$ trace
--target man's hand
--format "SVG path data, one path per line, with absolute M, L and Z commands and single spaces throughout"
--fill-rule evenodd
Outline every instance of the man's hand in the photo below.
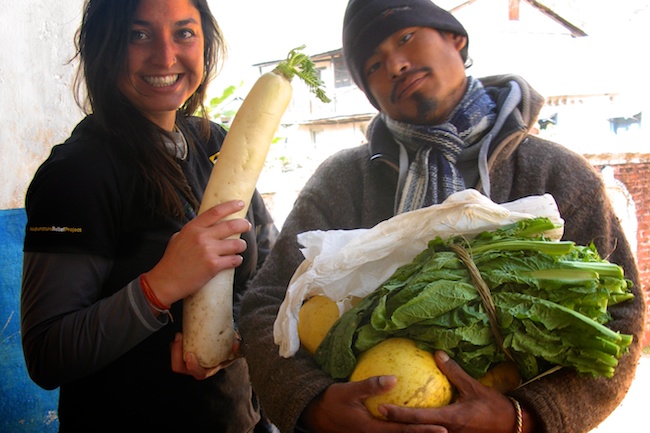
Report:
M 389 419 L 395 422 L 444 426 L 449 433 L 511 433 L 516 430 L 516 413 L 513 404 L 506 396 L 495 390 L 485 386 L 470 376 L 442 350 L 435 353 L 437 365 L 455 386 L 458 392 L 458 398 L 451 404 L 440 408 L 422 409 L 407 408 L 393 405 L 381 405 L 378 410 Z
M 339 383 L 333 384 L 318 397 L 308 405 L 303 413 L 301 421 L 309 431 L 321 433 L 346 432 L 351 433 L 379 432 L 396 433 L 402 432 L 415 433 L 448 433 L 444 427 L 425 425 L 407 425 L 397 422 L 391 422 L 374 417 L 367 409 L 364 404 L 364 400 L 370 396 L 385 393 L 396 385 L 397 379 L 393 376 L 382 376 L 367 379 L 363 381 Z

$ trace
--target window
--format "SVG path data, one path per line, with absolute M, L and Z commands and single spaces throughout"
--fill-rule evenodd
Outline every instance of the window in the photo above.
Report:
M 333 55 L 334 74 L 335 88 L 347 87 L 352 85 L 351 77 L 348 69 L 341 54 Z
M 323 81 L 323 72 L 326 71 L 327 68 L 324 66 L 320 67 L 316 67 L 315 70 L 318 80 Z
M 311 131 L 310 129 L 311 136 L 311 140 L 313 144 L 318 144 L 320 138 L 322 134 L 322 131 L 320 130 L 316 130 L 312 129 Z
M 637 129 L 641 126 L 642 112 L 637 113 L 637 114 L 630 117 L 618 117 L 609 119 L 611 131 L 618 135 L 620 131 L 621 132 L 628 132 L 632 130 Z
M 538 119 L 538 123 L 540 131 L 541 130 L 545 130 L 551 125 L 557 125 L 558 121 L 558 113 L 554 113 L 554 114 L 548 117 Z

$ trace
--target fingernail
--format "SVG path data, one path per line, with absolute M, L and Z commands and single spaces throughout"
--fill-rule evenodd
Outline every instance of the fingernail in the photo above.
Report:
M 449 361 L 450 357 L 449 356 L 446 352 L 442 351 L 439 351 L 438 354 L 439 359 L 443 362 L 445 362 Z
M 392 386 L 397 379 L 395 376 L 379 376 L 379 383 L 381 387 Z
M 180 341 L 182 337 L 182 334 L 180 333 L 176 333 L 174 339 L 174 341 Z

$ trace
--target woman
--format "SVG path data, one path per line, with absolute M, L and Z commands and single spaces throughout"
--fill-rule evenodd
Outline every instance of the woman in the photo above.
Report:
M 246 364 L 242 358 L 209 370 L 201 368 L 193 354 L 182 355 L 182 299 L 198 290 L 218 272 L 236 267 L 235 290 L 238 295 L 267 255 L 277 232 L 260 196 L 256 192 L 246 219 L 218 222 L 244 206 L 241 201 L 227 202 L 195 216 L 212 167 L 211 158 L 218 152 L 226 132 L 215 124 L 191 114 L 202 110 L 206 89 L 225 50 L 221 32 L 205 0 L 87 0 L 76 43 L 80 64 L 76 88 L 85 86 L 87 117 L 80 122 L 65 143 L 54 147 L 50 156 L 38 170 L 25 197 L 28 217 L 25 242 L 23 289 L 21 302 L 23 347 L 29 372 L 34 382 L 47 389 L 60 388 L 59 415 L 60 431 L 139 431 L 252 432 L 261 417 L 250 386 Z

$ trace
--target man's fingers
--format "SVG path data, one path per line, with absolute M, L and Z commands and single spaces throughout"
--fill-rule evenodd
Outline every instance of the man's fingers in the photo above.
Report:
M 472 394 L 478 391 L 477 387 L 482 387 L 484 386 L 466 372 L 443 351 L 439 350 L 434 355 L 438 366 L 441 371 L 456 388 L 460 395 L 465 395 Z
M 454 361 L 451 359 L 447 353 L 441 350 L 437 350 L 434 355 L 436 362 L 441 371 L 454 385 L 458 385 L 457 382 L 461 382 L 461 383 L 469 377 L 465 371 Z
M 397 385 L 397 378 L 394 376 L 376 376 L 357 382 L 350 382 L 350 384 L 354 384 L 354 386 L 349 386 L 348 390 L 358 398 L 364 400 L 370 396 L 382 394 L 388 391 Z

